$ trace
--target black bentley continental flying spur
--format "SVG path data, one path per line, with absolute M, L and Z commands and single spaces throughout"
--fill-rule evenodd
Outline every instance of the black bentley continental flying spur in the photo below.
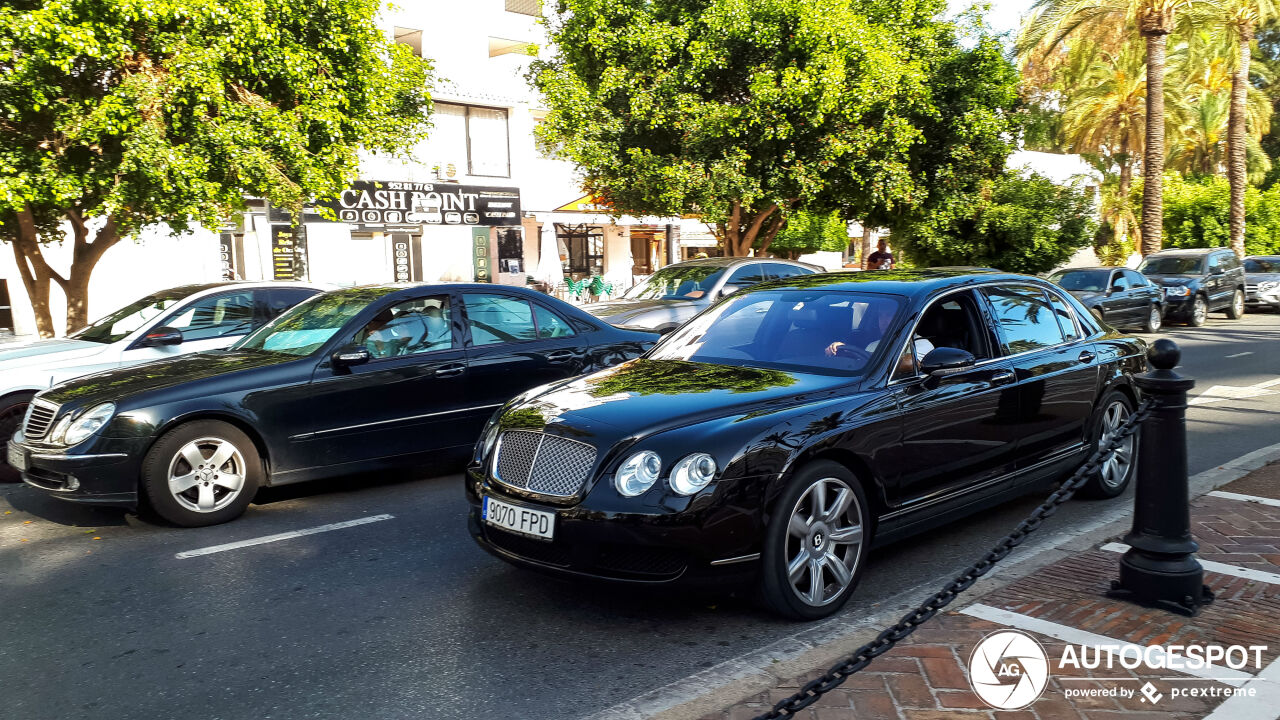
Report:
M 66 500 L 133 507 L 143 501 L 166 520 L 188 527 L 229 521 L 244 512 L 258 488 L 355 472 L 414 465 L 454 447 L 465 457 L 493 409 L 530 387 L 575 376 L 638 356 L 655 342 L 658 335 L 617 329 L 563 302 L 526 289 L 492 285 L 446 284 L 369 286 L 333 291 L 308 299 L 227 350 L 198 353 L 75 379 L 37 394 L 7 450 L 10 464 L 21 470 L 25 482 Z
M 739 579 L 755 581 L 771 608 L 792 618 L 813 619 L 836 612 L 851 595 L 873 546 L 922 531 L 1062 478 L 1136 408 L 1131 376 L 1145 368 L 1145 343 L 1105 328 L 1074 298 L 1057 286 L 1032 277 L 981 271 L 887 271 L 806 276 L 764 283 L 728 297 L 668 336 L 641 359 L 523 393 L 494 415 L 484 430 L 465 479 L 472 535 L 483 548 L 518 566 L 564 575 L 652 584 Z M 1094 497 L 1112 497 L 1122 492 L 1134 474 L 1136 439 L 1130 437 L 1085 488 Z

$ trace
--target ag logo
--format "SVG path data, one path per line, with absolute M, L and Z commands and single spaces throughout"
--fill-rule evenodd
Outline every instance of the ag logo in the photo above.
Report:
M 1026 707 L 1039 698 L 1047 683 L 1049 672 L 1049 664 L 1044 650 L 1034 638 L 1015 630 L 1003 630 L 987 635 L 975 647 L 969 662 L 969 676 L 971 686 L 980 699 L 995 709 L 1012 710 Z

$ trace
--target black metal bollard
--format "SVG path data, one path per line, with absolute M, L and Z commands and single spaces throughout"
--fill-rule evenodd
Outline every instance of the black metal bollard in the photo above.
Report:
M 1149 348 L 1148 357 L 1153 370 L 1135 377 L 1135 384 L 1153 403 L 1152 413 L 1139 428 L 1138 467 L 1133 528 L 1123 539 L 1131 548 L 1121 557 L 1119 581 L 1113 581 L 1108 595 L 1193 616 L 1215 598 L 1203 581 L 1203 568 L 1194 556 L 1199 545 L 1191 537 L 1185 420 L 1187 391 L 1194 386 L 1194 380 L 1182 377 L 1173 371 L 1180 358 L 1180 350 L 1172 340 L 1159 339 Z

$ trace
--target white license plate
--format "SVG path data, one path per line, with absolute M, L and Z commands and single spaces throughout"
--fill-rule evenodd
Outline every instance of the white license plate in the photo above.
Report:
M 8 449 L 8 464 L 12 467 L 19 471 L 23 471 L 27 470 L 27 460 L 25 451 L 21 448 L 17 446 L 10 445 Z
M 485 495 L 482 505 L 482 519 L 489 525 L 513 532 L 546 539 L 553 539 L 555 520 L 555 513 L 510 504 Z

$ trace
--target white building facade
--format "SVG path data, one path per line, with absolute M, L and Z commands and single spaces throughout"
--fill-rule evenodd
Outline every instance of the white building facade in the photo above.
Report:
M 109 250 L 95 271 L 90 288 L 91 315 L 100 316 L 149 292 L 179 284 L 224 279 L 294 279 L 345 285 L 400 281 L 478 281 L 524 285 L 532 277 L 551 286 L 599 275 L 619 290 L 668 263 L 716 246 L 703 223 L 690 219 L 611 217 L 585 197 L 570 163 L 543 155 L 532 134 L 546 112 L 525 78 L 534 54 L 546 45 L 537 0 L 471 0 L 463 4 L 441 0 L 409 0 L 389 9 L 381 20 L 387 35 L 433 61 L 437 79 L 432 129 L 407 160 L 367 154 L 362 159 L 359 177 L 337 200 L 298 221 L 259 202 L 217 232 L 202 230 L 176 238 L 159 228 Z M 0 333 L 7 327 L 19 336 L 34 334 L 34 315 L 7 247 L 0 264 Z M 56 269 L 68 267 L 70 244 L 45 251 Z M 64 300 L 56 287 L 51 294 L 55 326 L 62 328 Z

